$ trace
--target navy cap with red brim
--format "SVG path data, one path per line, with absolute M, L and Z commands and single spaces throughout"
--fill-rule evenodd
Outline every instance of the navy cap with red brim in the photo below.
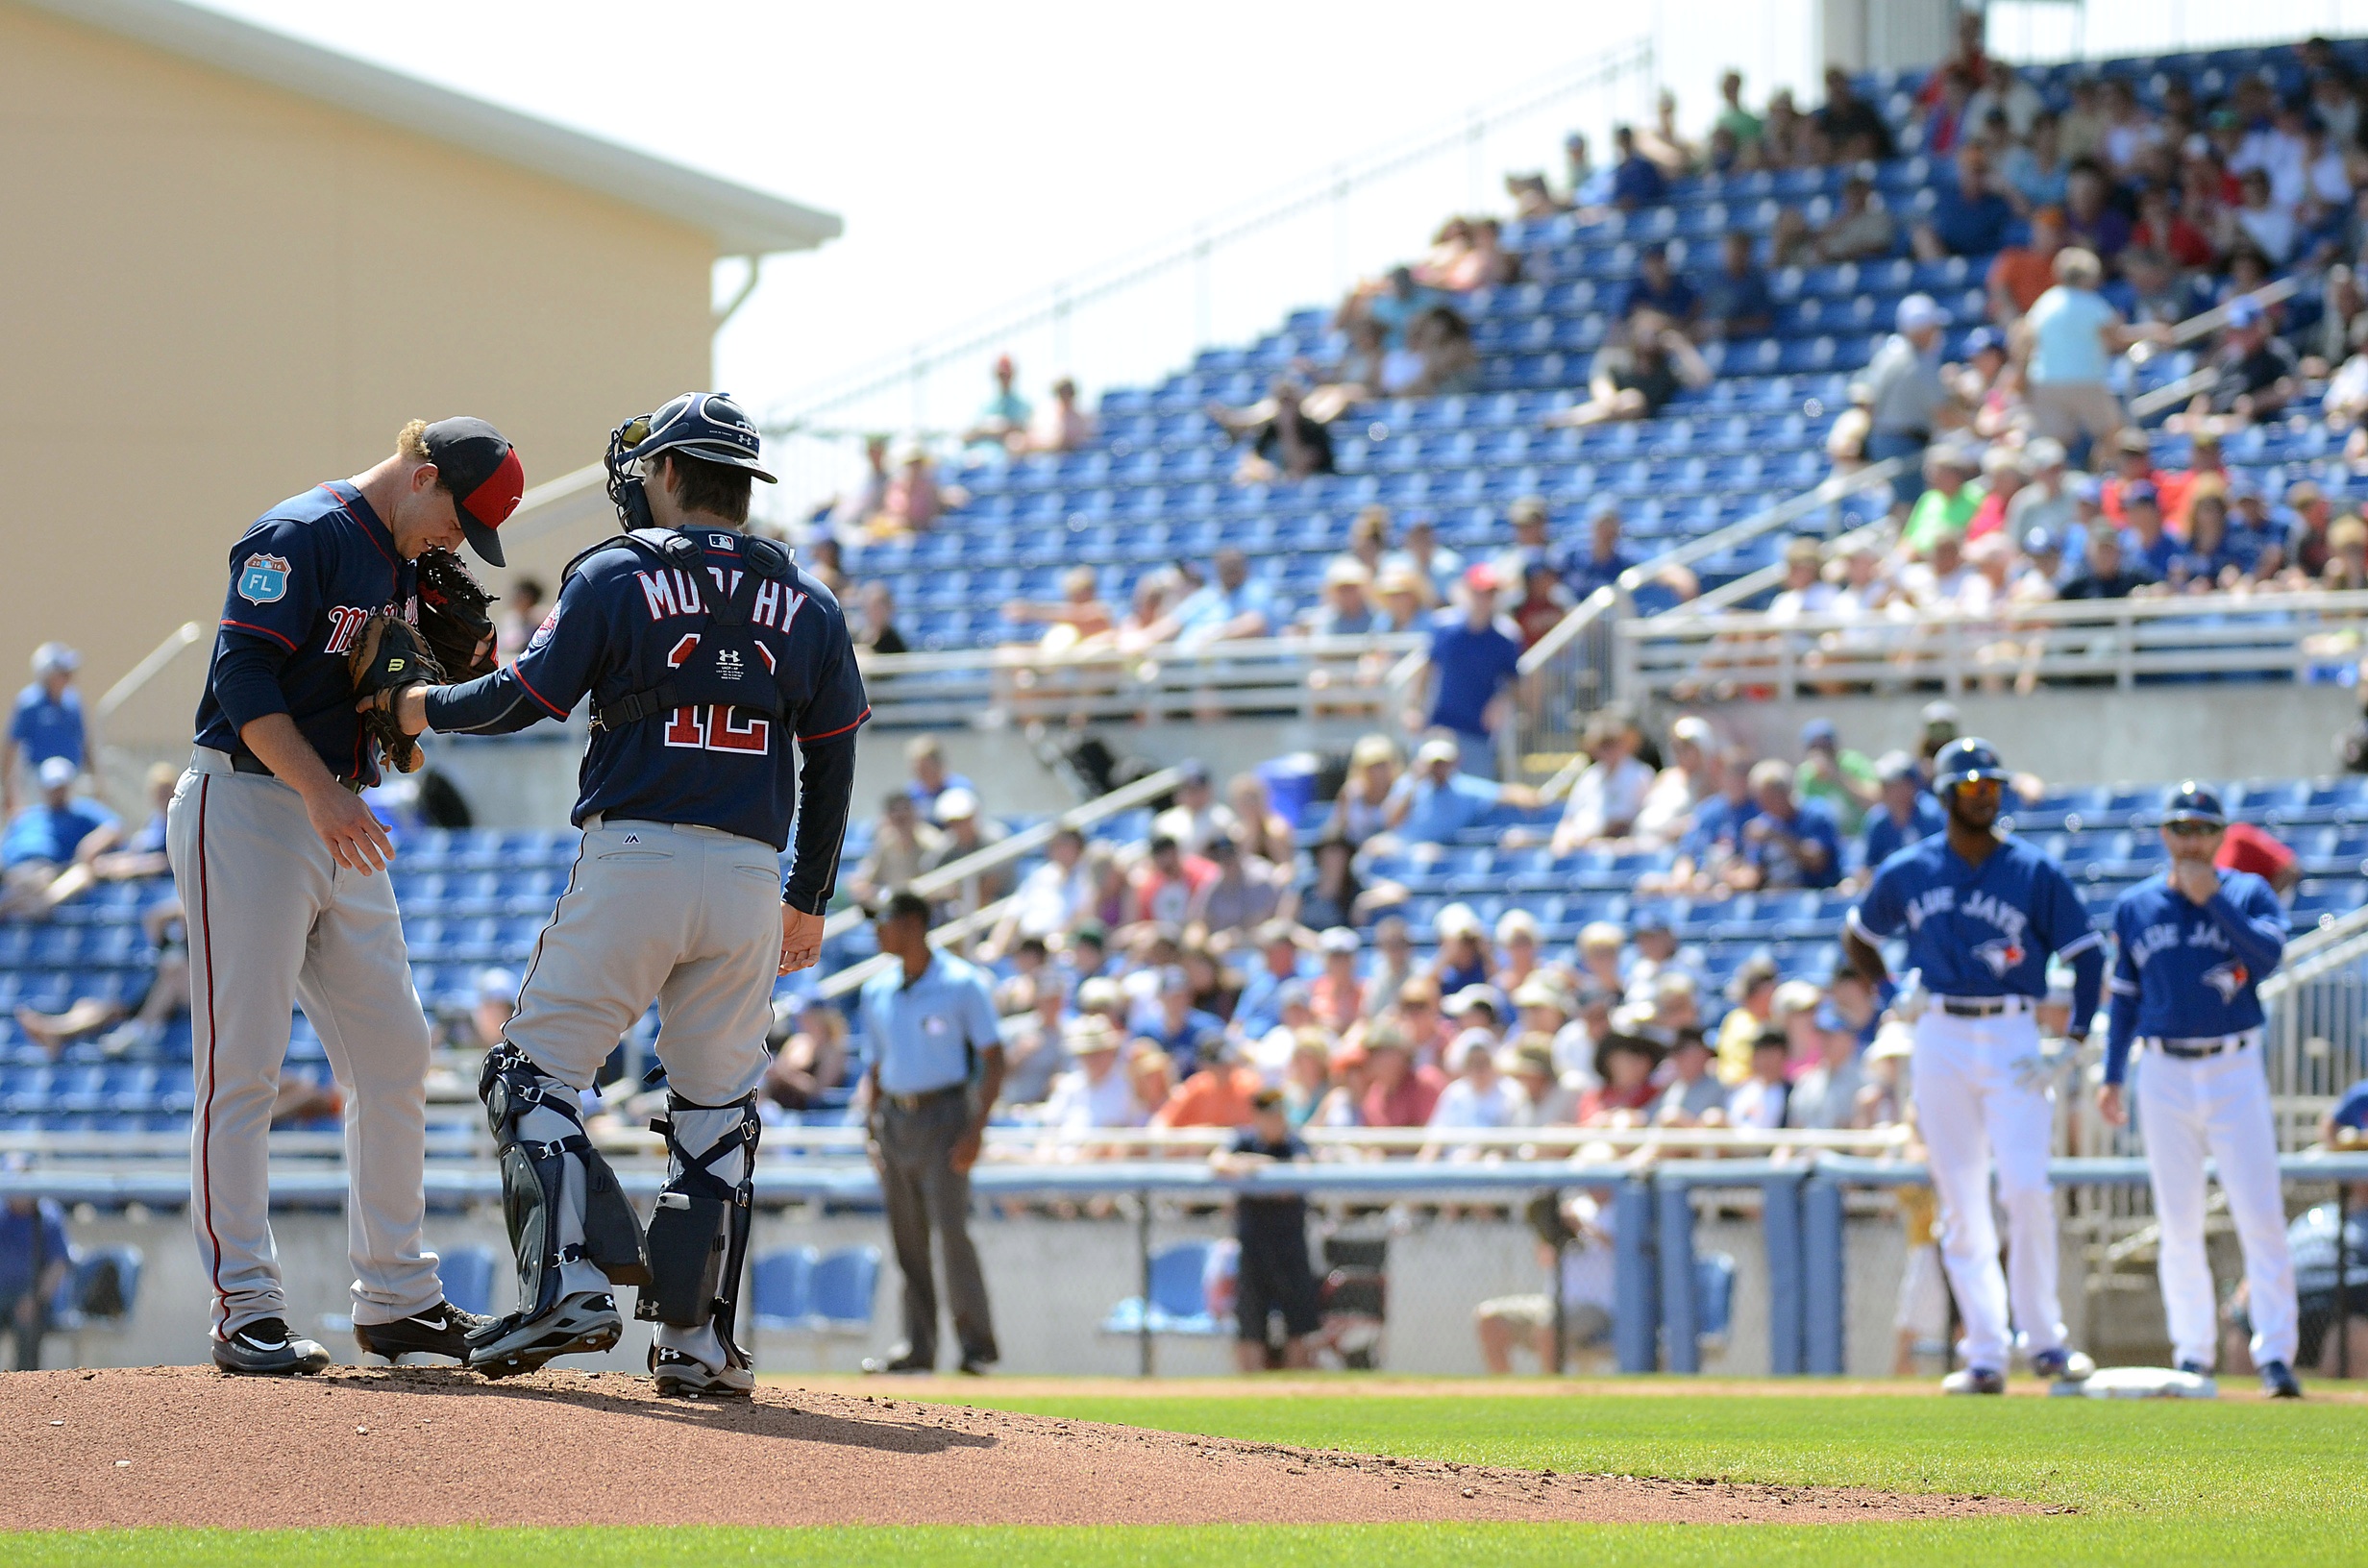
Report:
M 512 445 L 484 420 L 456 416 L 428 426 L 423 438 L 428 453 L 455 499 L 456 518 L 469 544 L 480 556 L 496 567 L 507 564 L 496 531 L 516 509 L 524 491 L 523 468 Z

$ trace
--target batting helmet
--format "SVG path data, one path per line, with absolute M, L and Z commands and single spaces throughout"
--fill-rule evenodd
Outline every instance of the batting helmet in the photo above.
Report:
M 1982 780 L 2005 783 L 2009 775 L 1995 750 L 1986 740 L 1969 736 L 1952 741 L 1940 749 L 1934 761 L 1936 793 L 1945 796 L 1961 784 Z
M 2166 823 L 2199 823 L 2215 827 L 2225 826 L 2228 819 L 2221 801 L 2216 793 L 2193 780 L 2184 780 L 2166 798 L 2162 821 Z

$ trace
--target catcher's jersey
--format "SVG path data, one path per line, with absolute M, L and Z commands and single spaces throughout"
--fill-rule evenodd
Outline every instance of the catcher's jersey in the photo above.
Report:
M 376 760 L 356 715 L 346 654 L 371 613 L 380 610 L 416 620 L 416 568 L 400 557 L 391 532 L 352 484 L 335 480 L 276 504 L 248 528 L 230 552 L 230 583 L 196 722 L 198 745 L 236 755 L 247 753 L 237 735 L 241 726 L 272 711 L 286 711 L 334 776 L 369 784 L 377 781 Z
M 2120 897 L 2112 920 L 2118 950 L 2110 984 L 2115 995 L 2136 997 L 2135 1035 L 2178 1040 L 2221 1037 L 2259 1027 L 2264 1017 L 2256 990 L 2281 958 L 2288 929 L 2285 912 L 2268 882 L 2249 872 L 2221 870 L 2219 893 L 2200 907 L 2170 886 L 2164 875 L 2152 877 Z
M 1862 902 L 1849 914 L 1849 923 L 1868 939 L 1879 940 L 1905 932 L 1909 950 L 1905 968 L 1920 969 L 1923 986 L 1948 996 L 2045 995 L 2048 955 L 2055 952 L 2070 958 L 2101 943 L 2077 892 L 2060 868 L 2025 841 L 2005 838 L 1977 870 L 1955 851 L 1941 833 L 1901 849 L 1881 864 Z
M 635 723 L 593 729 L 581 766 L 575 823 L 592 816 L 707 826 L 785 848 L 797 807 L 797 766 L 790 739 L 808 745 L 850 734 L 870 716 L 842 609 L 827 589 L 790 562 L 785 580 L 760 580 L 746 627 L 783 698 L 786 718 L 722 704 L 679 707 Z M 603 704 L 659 685 L 690 656 L 708 622 L 705 597 L 739 572 L 740 536 L 723 529 L 691 529 L 703 565 L 695 573 L 622 544 L 585 556 L 567 579 L 550 615 L 510 668 L 429 694 L 428 722 L 440 732 L 507 733 L 545 719 L 563 719 L 588 696 Z

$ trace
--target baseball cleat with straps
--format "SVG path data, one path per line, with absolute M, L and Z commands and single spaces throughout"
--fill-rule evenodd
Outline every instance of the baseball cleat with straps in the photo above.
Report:
M 653 1345 L 648 1362 L 660 1397 L 724 1396 L 742 1397 L 752 1395 L 756 1382 L 751 1369 L 733 1363 L 719 1369 L 682 1352 Z
M 254 1320 L 213 1341 L 210 1351 L 215 1364 L 227 1373 L 276 1376 L 312 1375 L 324 1371 L 332 1363 L 329 1352 L 316 1341 L 292 1335 L 284 1320 L 276 1316 Z
M 2096 1368 L 2092 1358 L 2076 1350 L 2061 1347 L 2038 1353 L 2031 1358 L 2030 1366 L 2034 1375 L 2059 1382 L 2083 1383 L 2094 1375 Z
M 490 1326 L 492 1318 L 461 1311 L 447 1301 L 439 1301 L 433 1309 L 387 1323 L 354 1325 L 354 1335 L 360 1351 L 396 1362 L 406 1355 L 434 1355 L 464 1361 L 469 1354 L 468 1335 Z
M 530 1372 L 561 1356 L 605 1352 L 622 1338 L 623 1321 L 611 1293 L 588 1290 L 562 1297 L 548 1313 L 530 1320 L 520 1320 L 516 1314 L 488 1322 L 469 1335 L 465 1365 L 490 1379 Z

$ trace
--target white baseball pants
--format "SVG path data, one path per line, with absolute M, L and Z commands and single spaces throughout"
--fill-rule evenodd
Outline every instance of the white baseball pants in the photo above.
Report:
M 413 984 L 390 879 L 383 870 L 366 876 L 337 866 L 292 788 L 268 775 L 235 773 L 225 754 L 200 747 L 167 809 L 168 850 L 189 937 L 194 1087 L 191 1217 L 212 1298 L 211 1328 L 217 1337 L 288 1310 L 269 1223 L 267 1136 L 296 1002 L 318 1032 L 344 1100 L 348 1237 L 355 1321 L 387 1323 L 432 1308 L 442 1298 L 435 1255 L 423 1250 L 426 1080 L 432 1041 Z
M 2158 1274 L 2175 1360 L 2214 1366 L 2217 1341 L 2217 1299 L 2205 1244 L 2206 1156 L 2213 1160 L 2242 1248 L 2248 1290 L 2253 1362 L 2294 1361 L 2298 1341 L 2296 1281 L 2288 1244 L 2270 1093 L 2257 1031 L 2246 1047 L 2197 1060 L 2174 1058 L 2155 1048 L 2141 1051 L 2134 1072 L 2136 1119 L 2143 1138 L 2159 1224 Z
M 1946 1015 L 1936 1001 L 1916 1020 L 1912 1067 L 1918 1121 L 1939 1207 L 1942 1256 L 1964 1328 L 1966 1360 L 1974 1366 L 2005 1371 L 2012 1346 L 2008 1307 L 2029 1355 L 2062 1347 L 2065 1337 L 2059 1296 L 2059 1229 L 2048 1167 L 2053 1126 L 2053 1089 L 2033 1090 L 2015 1082 L 2015 1063 L 2038 1053 L 2036 1022 L 2028 1011 L 1975 1018 Z M 1990 1181 L 1993 1164 L 2008 1226 L 2009 1260 L 2002 1269 Z

